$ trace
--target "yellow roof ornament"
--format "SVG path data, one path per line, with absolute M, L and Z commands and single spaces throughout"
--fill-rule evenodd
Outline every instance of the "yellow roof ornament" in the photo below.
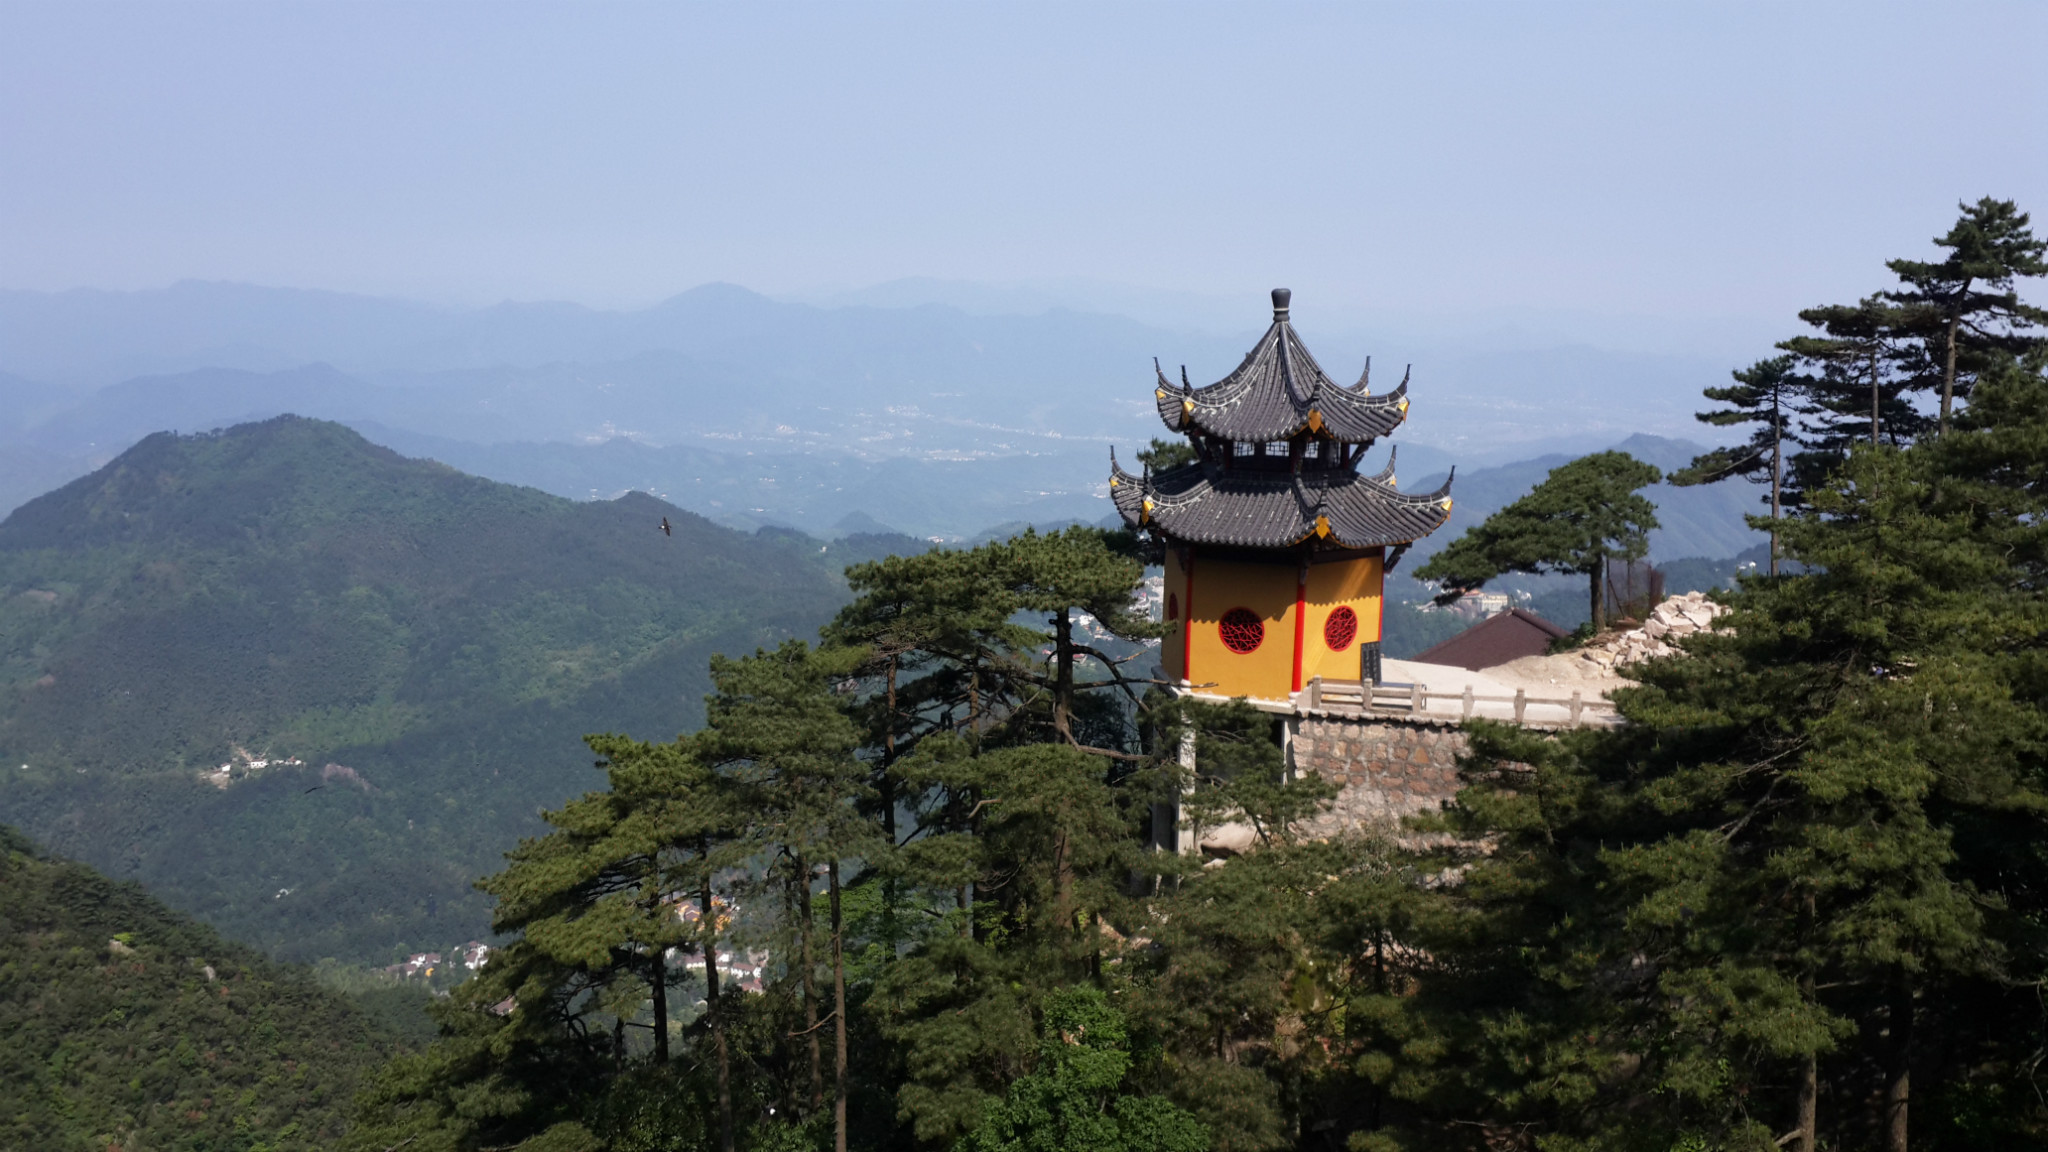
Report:
M 1316 518 L 1315 528 L 1316 535 L 1320 538 L 1326 538 L 1330 536 L 1330 526 L 1326 515 L 1319 514 Z
M 1451 497 L 1446 497 L 1440 502 L 1442 508 L 1448 513 L 1453 508 L 1453 501 Z
M 1409 407 L 1409 399 L 1403 395 L 1398 404 L 1398 408 L 1404 415 Z
M 1112 476 L 1109 481 L 1109 487 L 1114 488 L 1118 487 L 1120 482 L 1118 478 Z
M 1149 498 L 1145 498 L 1141 504 L 1141 511 L 1140 522 L 1145 523 L 1149 522 L 1151 513 L 1154 507 L 1153 501 Z
M 1194 405 L 1192 399 L 1184 399 L 1182 405 L 1183 414 L 1186 415 L 1192 412 Z
M 1165 398 L 1167 394 L 1164 388 L 1155 390 L 1155 399 L 1161 399 Z

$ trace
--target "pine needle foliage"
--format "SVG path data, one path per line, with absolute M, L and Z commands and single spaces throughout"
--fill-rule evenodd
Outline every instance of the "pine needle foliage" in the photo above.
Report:
M 1437 553 L 1415 573 L 1417 579 L 1441 583 L 1440 601 L 1455 599 L 1506 573 L 1574 573 L 1589 580 L 1591 619 L 1597 631 L 1605 626 L 1604 580 L 1608 559 L 1638 560 L 1648 553 L 1648 532 L 1658 527 L 1654 506 L 1636 490 L 1661 481 L 1661 471 L 1620 451 L 1586 455 L 1554 469 L 1531 492 L 1489 517 Z

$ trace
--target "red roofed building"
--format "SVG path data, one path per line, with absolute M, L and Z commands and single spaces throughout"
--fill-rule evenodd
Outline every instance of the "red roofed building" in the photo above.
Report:
M 1496 614 L 1414 657 L 1414 662 L 1463 668 L 1471 672 L 1497 666 L 1523 657 L 1544 654 L 1552 641 L 1569 635 L 1569 631 L 1519 607 Z

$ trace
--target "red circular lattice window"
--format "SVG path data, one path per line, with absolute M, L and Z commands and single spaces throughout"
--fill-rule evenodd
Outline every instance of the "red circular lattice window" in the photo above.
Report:
M 1247 654 L 1257 649 L 1263 641 L 1264 624 L 1260 617 L 1247 608 L 1237 607 L 1224 613 L 1219 623 L 1219 634 L 1224 645 L 1234 653 Z
M 1357 635 L 1358 623 L 1357 617 L 1353 609 L 1347 606 L 1340 606 L 1333 611 L 1326 620 L 1324 634 L 1327 646 L 1334 651 L 1343 651 L 1352 644 Z
M 1165 618 L 1169 621 L 1177 620 L 1179 616 L 1179 608 L 1176 594 L 1169 593 L 1165 608 Z

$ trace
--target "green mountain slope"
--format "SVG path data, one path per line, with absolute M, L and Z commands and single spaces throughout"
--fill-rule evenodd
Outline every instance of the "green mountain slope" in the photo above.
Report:
M 81 865 L 42 856 L 19 833 L 0 825 L 0 1037 L 0 1147 L 60 1152 L 114 1149 L 312 1149 L 332 1146 L 344 1127 L 358 1079 L 391 1051 L 391 1042 L 337 994 L 319 988 L 305 972 L 281 967 L 164 907 L 131 884 L 115 883 Z
M 536 823 L 534 813 L 590 786 L 582 733 L 610 729 L 664 737 L 699 722 L 707 656 L 809 632 L 842 600 L 837 556 L 794 532 L 737 533 L 643 495 L 585 504 L 483 480 L 377 448 L 342 426 L 288 417 L 198 437 L 151 436 L 100 471 L 17 509 L 0 527 L 0 813 L 64 854 L 145 883 L 175 906 L 284 957 L 382 959 L 403 946 L 433 947 L 479 934 L 486 909 L 468 885 Z

